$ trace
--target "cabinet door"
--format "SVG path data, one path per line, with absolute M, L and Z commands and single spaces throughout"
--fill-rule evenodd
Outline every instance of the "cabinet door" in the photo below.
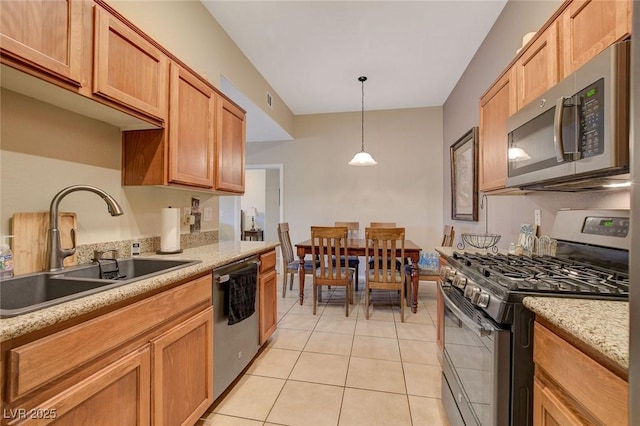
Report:
M 259 318 L 260 340 L 260 345 L 266 342 L 276 329 L 277 321 L 277 276 L 276 272 L 273 268 L 272 270 L 260 275 L 259 284 L 259 305 L 260 313 Z
M 152 44 L 131 28 L 100 7 L 96 6 L 94 20 L 94 60 L 93 93 L 109 99 L 144 114 L 150 115 L 164 121 L 167 115 L 167 97 L 168 57 Z
M 82 13 L 83 2 L 71 0 L 62 1 L 2 1 L 0 17 L 0 46 L 4 63 L 4 57 L 9 57 L 27 65 L 49 73 L 58 79 L 62 79 L 78 87 L 81 85 Z
M 625 0 L 610 1 L 592 0 L 573 0 L 561 16 L 563 44 L 563 77 L 568 75 L 597 54 L 615 42 L 628 36 L 631 31 L 631 1 Z
M 188 71 L 173 63 L 171 67 L 170 100 L 171 108 L 169 126 L 169 182 L 207 188 L 212 188 L 214 180 L 213 172 L 215 115 L 216 98 L 213 90 Z
M 516 111 L 515 68 L 510 68 L 480 100 L 480 116 L 479 165 L 479 187 L 482 192 L 504 188 L 507 175 L 507 152 L 508 144 L 507 140 L 506 123 L 507 118 Z
M 152 353 L 152 384 L 153 392 L 152 406 L 153 425 L 194 425 L 198 419 L 213 402 L 213 308 L 210 307 L 168 331 L 151 343 Z
M 517 80 L 516 87 L 518 96 L 517 99 L 517 109 L 521 108 L 550 88 L 559 81 L 558 46 L 558 40 L 557 23 L 553 22 L 533 43 L 522 55 L 515 64 Z
M 561 399 L 554 391 L 543 384 L 538 377 L 534 377 L 534 383 L 533 406 L 533 420 L 534 426 L 579 426 L 584 424 L 576 415 L 571 408 L 563 403 Z
M 68 425 L 85 425 L 89 424 L 93 426 L 124 425 L 150 425 L 150 377 L 149 350 L 147 346 L 128 355 L 50 399 L 39 404 L 37 408 L 25 411 L 34 415 L 33 419 L 20 419 L 19 415 L 7 424 L 39 424 L 58 423 Z M 49 418 L 36 418 L 45 416 Z
M 239 108 L 224 98 L 220 98 L 219 112 L 218 117 L 220 123 L 218 131 L 216 149 L 216 172 L 215 189 L 217 190 L 244 194 L 245 134 L 245 113 Z

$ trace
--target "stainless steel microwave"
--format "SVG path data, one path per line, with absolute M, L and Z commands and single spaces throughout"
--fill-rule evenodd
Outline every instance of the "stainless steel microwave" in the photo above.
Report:
M 629 42 L 620 42 L 609 47 L 535 100 L 507 119 L 508 145 L 508 173 L 506 186 L 526 189 L 576 191 L 588 189 L 599 189 L 605 180 L 628 179 L 629 163 Z

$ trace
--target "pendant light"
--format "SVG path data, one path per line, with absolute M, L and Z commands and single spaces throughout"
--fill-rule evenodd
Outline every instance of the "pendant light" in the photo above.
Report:
M 376 165 L 377 163 L 370 154 L 365 151 L 364 142 L 364 83 L 367 79 L 366 75 L 358 78 L 362 85 L 362 101 L 361 124 L 362 131 L 361 136 L 361 151 L 355 154 L 351 161 L 347 164 L 355 166 L 369 166 Z

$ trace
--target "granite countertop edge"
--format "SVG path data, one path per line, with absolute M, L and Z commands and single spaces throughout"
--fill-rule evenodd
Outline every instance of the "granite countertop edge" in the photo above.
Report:
M 625 301 L 596 300 L 590 299 L 542 297 L 531 297 L 524 297 L 523 303 L 525 307 L 555 326 L 587 345 L 628 372 L 629 366 L 629 304 Z
M 44 328 L 122 301 L 150 291 L 155 290 L 179 281 L 200 275 L 204 272 L 214 269 L 244 258 L 266 252 L 280 245 L 276 242 L 234 241 L 226 241 L 185 249 L 181 254 L 163 255 L 158 255 L 154 253 L 142 254 L 141 258 L 161 257 L 165 259 L 184 260 L 198 260 L 200 263 L 138 281 L 47 308 L 13 317 L 0 319 L 0 343 Z

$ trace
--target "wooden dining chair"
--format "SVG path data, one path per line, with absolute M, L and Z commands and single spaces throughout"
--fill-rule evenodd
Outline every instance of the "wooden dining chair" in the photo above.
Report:
M 440 279 L 439 267 L 434 269 L 419 269 L 419 281 L 433 281 L 438 282 Z M 440 246 L 443 247 L 452 247 L 455 237 L 455 231 L 453 226 L 447 225 L 444 228 L 443 237 Z M 413 299 L 413 296 L 411 282 L 411 265 L 407 265 L 406 271 L 407 289 L 407 304 L 409 307 L 409 301 Z
M 349 315 L 349 305 L 353 303 L 353 290 L 352 283 L 354 270 L 339 264 L 335 260 L 341 257 L 348 258 L 348 247 L 347 243 L 348 233 L 348 227 L 331 227 L 311 226 L 312 257 L 319 260 L 319 266 L 315 271 L 313 275 L 313 314 L 316 315 L 318 296 L 318 292 L 321 286 L 328 286 L 345 287 L 345 311 L 347 318 Z
M 396 222 L 370 222 L 370 227 L 373 228 L 396 228 L 397 226 Z M 401 269 L 403 262 L 396 262 L 396 267 Z M 370 267 L 373 267 L 372 262 L 373 262 L 373 258 L 368 258 L 369 264 L 370 262 Z
M 283 262 L 283 271 L 284 275 L 283 280 L 282 297 L 284 298 L 286 295 L 287 277 L 289 277 L 289 289 L 292 291 L 294 275 L 298 273 L 300 264 L 298 259 L 295 258 L 289 232 L 289 227 L 288 223 L 278 223 L 278 235 L 281 247 Z M 318 261 L 305 260 L 304 265 L 305 274 L 312 274 L 318 264 Z
M 342 222 L 336 221 L 334 224 L 336 227 L 341 226 L 347 227 L 348 233 L 348 239 L 353 240 L 359 239 L 359 222 Z M 355 291 L 358 291 L 359 268 L 360 261 L 358 257 L 352 255 L 348 257 L 348 261 L 347 266 L 355 270 L 354 279 Z M 345 266 L 344 263 L 344 258 L 342 255 L 341 260 L 341 266 Z
M 378 228 L 368 227 L 365 229 L 366 249 L 365 254 L 373 258 L 373 262 L 369 262 L 367 266 L 365 297 L 365 319 L 369 319 L 370 296 L 371 290 L 380 290 L 397 291 L 400 295 L 400 300 L 401 322 L 404 322 L 405 290 L 405 268 L 390 267 L 399 261 L 402 262 L 405 257 L 405 228 Z

